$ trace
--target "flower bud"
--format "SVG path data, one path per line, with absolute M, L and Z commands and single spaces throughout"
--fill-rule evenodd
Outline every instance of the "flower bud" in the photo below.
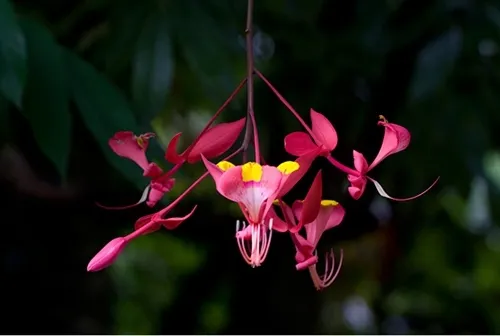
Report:
M 126 245 L 127 241 L 124 237 L 119 237 L 112 240 L 101 249 L 92 259 L 89 263 L 87 267 L 87 271 L 91 272 L 95 272 L 103 269 L 109 266 L 113 263 Z

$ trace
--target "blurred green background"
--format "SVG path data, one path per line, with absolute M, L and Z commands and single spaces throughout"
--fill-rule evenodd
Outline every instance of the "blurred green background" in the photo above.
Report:
M 172 135 L 182 130 L 185 147 L 245 75 L 244 33 L 246 2 L 242 0 L 143 0 L 0 0 L 0 184 L 2 188 L 2 254 L 1 300 L 5 310 L 0 319 L 2 333 L 142 333 L 325 334 L 500 333 L 500 232 L 498 220 L 500 205 L 500 1 L 444 0 L 295 0 L 255 1 L 254 44 L 257 66 L 308 121 L 309 107 L 326 114 L 338 131 L 339 145 L 333 154 L 339 161 L 352 165 L 352 148 L 364 153 L 369 162 L 378 151 L 384 130 L 376 125 L 379 113 L 413 132 L 409 149 L 389 158 L 371 174 L 394 196 L 406 197 L 425 189 L 436 176 L 442 176 L 438 185 L 422 198 L 402 204 L 381 199 L 371 184 L 359 202 L 349 198 L 345 176 L 321 159 L 289 195 L 289 199 L 302 198 L 318 168 L 324 169 L 324 197 L 340 201 L 348 211 L 342 225 L 326 233 L 320 243 L 320 253 L 332 247 L 344 249 L 344 266 L 337 281 L 323 292 L 316 292 L 307 272 L 295 271 L 294 248 L 288 235 L 274 235 L 270 254 L 261 268 L 251 269 L 240 257 L 234 237 L 234 222 L 242 216 L 233 205 L 215 192 L 213 182 L 207 179 L 175 209 L 174 215 L 183 215 L 198 203 L 196 214 L 175 231 L 162 231 L 134 240 L 110 269 L 97 273 L 86 273 L 86 264 L 110 239 L 131 231 L 136 218 L 154 211 L 143 206 L 121 212 L 98 209 L 95 200 L 112 206 L 133 203 L 147 183 L 138 167 L 109 150 L 107 141 L 117 130 L 156 131 L 159 137 L 151 142 L 148 156 L 167 169 L 162 152 Z M 255 102 L 263 153 L 272 165 L 292 158 L 283 150 L 283 136 L 302 128 L 259 79 L 255 79 Z M 164 199 L 166 205 L 204 171 L 201 163 L 184 167 L 177 175 L 177 187 Z M 245 95 L 241 92 L 221 120 L 235 120 L 245 116 Z

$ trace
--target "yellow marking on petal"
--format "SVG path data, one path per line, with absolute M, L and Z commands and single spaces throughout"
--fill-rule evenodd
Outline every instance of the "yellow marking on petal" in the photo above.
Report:
M 277 168 L 282 174 L 287 175 L 288 175 L 296 171 L 300 168 L 300 166 L 297 162 L 293 161 L 288 161 L 281 163 Z
M 281 203 L 279 199 L 275 199 L 273 202 L 273 205 L 277 205 L 278 206 L 282 204 L 286 205 L 286 203 L 282 200 L 281 199 Z
M 388 121 L 383 115 L 379 115 L 379 118 L 382 122 L 387 123 L 388 123 Z
M 144 139 L 140 136 L 138 137 L 136 137 L 136 141 L 140 148 L 143 149 L 144 149 Z
M 242 181 L 245 182 L 260 182 L 263 174 L 263 170 L 261 165 L 255 162 L 248 162 L 241 166 L 242 170 L 241 169 Z
M 321 202 L 321 206 L 327 207 L 330 206 L 337 206 L 338 204 L 338 202 L 331 200 L 322 200 Z
M 218 167 L 224 172 L 233 167 L 235 165 L 228 161 L 222 161 L 218 163 L 217 166 Z

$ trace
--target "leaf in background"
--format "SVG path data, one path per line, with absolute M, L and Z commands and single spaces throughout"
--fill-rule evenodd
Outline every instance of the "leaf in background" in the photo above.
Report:
M 148 19 L 137 42 L 136 49 L 132 64 L 132 93 L 134 101 L 141 115 L 145 114 L 145 118 L 149 120 L 155 116 L 165 105 L 167 94 L 172 84 L 174 72 L 174 58 L 167 17 L 159 11 L 152 14 Z
M 23 98 L 23 108 L 22 113 L 27 119 L 30 124 L 36 140 L 41 150 L 54 164 L 62 178 L 66 178 L 71 140 L 71 117 L 69 109 L 69 99 L 70 95 L 64 60 L 61 48 L 54 39 L 50 31 L 45 27 L 33 21 L 23 20 L 21 25 L 25 34 L 28 58 L 28 73 L 27 82 Z
M 232 27 L 223 27 L 223 20 L 215 20 L 206 9 L 202 7 L 205 3 L 190 1 L 184 1 L 175 3 L 171 9 L 169 18 L 173 24 L 177 42 L 181 47 L 184 57 L 191 70 L 196 74 L 207 93 L 213 99 L 223 99 L 236 85 L 238 76 L 237 71 L 245 64 L 244 49 L 239 46 L 237 30 Z
M 461 29 L 457 27 L 452 28 L 431 42 L 419 53 L 414 73 L 412 82 L 410 86 L 410 99 L 415 100 L 423 98 L 434 91 L 445 82 L 447 77 L 452 70 L 454 65 L 460 54 L 462 49 L 462 41 L 463 35 Z
M 64 54 L 68 66 L 68 70 L 71 75 L 70 85 L 72 92 L 72 96 L 78 108 L 84 122 L 86 126 L 94 136 L 99 144 L 102 148 L 107 159 L 113 166 L 124 173 L 126 177 L 135 183 L 138 187 L 143 188 L 145 183 L 139 170 L 134 164 L 115 155 L 108 146 L 108 140 L 116 131 L 123 130 L 138 131 L 137 123 L 126 99 L 121 92 L 91 65 L 69 50 L 65 50 Z
M 26 54 L 26 49 L 25 38 L 22 31 L 17 22 L 16 16 L 10 3 L 8 0 L 0 0 L 0 89 L 6 98 L 13 103 L 19 108 L 21 108 L 21 101 L 27 73 Z

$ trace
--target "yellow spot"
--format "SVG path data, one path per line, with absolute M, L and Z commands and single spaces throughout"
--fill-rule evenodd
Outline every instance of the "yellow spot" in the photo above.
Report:
M 251 182 L 249 181 L 259 182 L 261 179 L 263 174 L 263 170 L 261 165 L 255 162 L 248 162 L 241 166 L 242 168 L 241 175 L 242 173 L 242 181 L 245 182 Z
M 279 199 L 275 199 L 273 202 L 273 206 L 274 205 L 280 206 L 278 205 L 282 204 L 286 205 L 284 201 L 282 200 L 281 199 L 281 203 Z
M 137 144 L 138 144 L 141 149 L 144 149 L 144 140 L 143 138 L 139 136 L 140 137 L 136 137 Z
M 222 171 L 226 171 L 231 168 L 235 165 L 228 161 L 222 161 L 217 164 L 217 165 Z
M 388 121 L 383 115 L 379 115 L 379 118 L 382 122 L 387 123 L 388 123 Z
M 285 175 L 288 175 L 296 171 L 300 168 L 300 166 L 297 162 L 293 161 L 287 161 L 282 163 L 276 168 Z
M 338 204 L 338 202 L 331 200 L 322 200 L 321 202 L 321 206 L 327 207 L 330 206 L 337 206 Z

